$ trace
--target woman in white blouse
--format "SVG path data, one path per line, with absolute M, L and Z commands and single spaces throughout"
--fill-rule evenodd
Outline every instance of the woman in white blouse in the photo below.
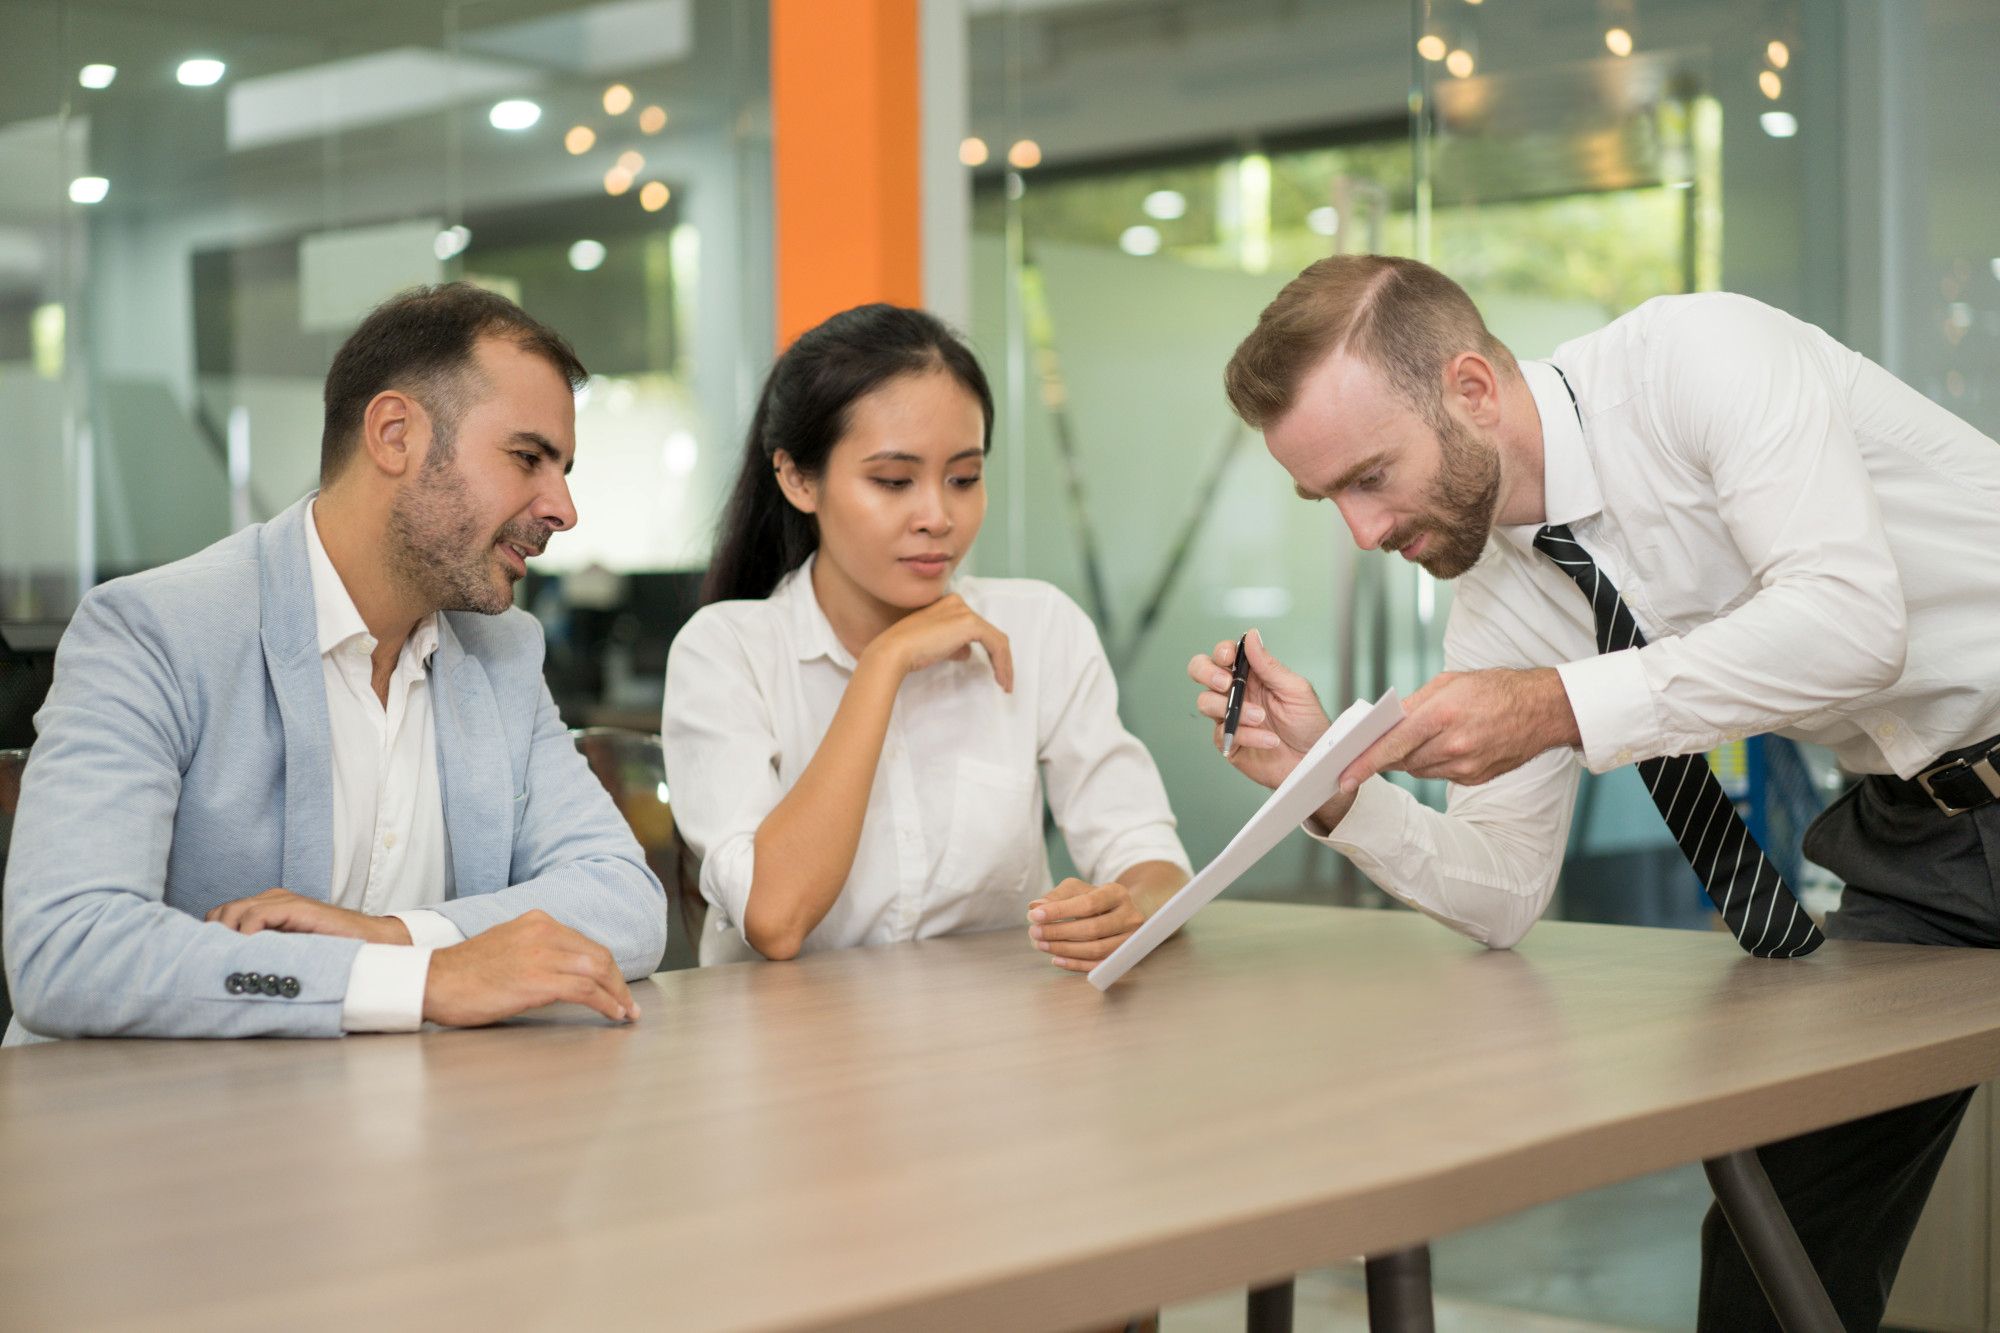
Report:
M 1018 926 L 1060 967 L 1087 972 L 1187 880 L 1187 863 L 1155 764 L 1117 719 L 1115 683 L 1091 621 L 1056 588 L 1036 581 L 956 576 L 984 520 L 993 404 L 973 353 L 930 314 L 881 304 L 844 311 L 801 336 L 778 360 L 764 386 L 699 611 L 674 640 L 667 669 L 663 735 L 676 824 L 701 861 L 700 889 L 712 908 L 699 953 L 705 964 Z M 1044 794 L 1083 878 L 1052 887 L 1043 838 Z

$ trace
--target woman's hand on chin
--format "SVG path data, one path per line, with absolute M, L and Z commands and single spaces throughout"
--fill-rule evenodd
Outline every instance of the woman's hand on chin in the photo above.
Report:
M 878 656 L 895 664 L 900 673 L 907 675 L 947 660 L 963 660 L 969 656 L 972 643 L 983 645 L 1002 691 L 1013 691 L 1013 665 L 1009 637 L 974 611 L 956 592 L 903 618 L 869 644 L 864 655 Z

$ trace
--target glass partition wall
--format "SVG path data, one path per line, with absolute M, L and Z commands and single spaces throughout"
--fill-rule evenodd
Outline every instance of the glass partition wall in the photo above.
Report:
M 554 542 L 540 570 L 589 577 L 532 584 L 557 641 L 594 606 L 620 602 L 617 581 L 701 568 L 752 377 L 767 363 L 772 334 L 767 19 L 763 7 L 722 0 L 419 0 L 279 6 L 236 2 L 162 6 L 106 0 L 13 0 L 0 50 L 0 389 L 0 619 L 61 619 L 94 581 L 177 558 L 286 506 L 316 485 L 322 376 L 333 351 L 373 303 L 410 284 L 462 278 L 505 292 L 568 335 L 596 376 L 578 411 L 577 529 Z M 633 670 L 626 703 L 657 718 L 658 673 Z

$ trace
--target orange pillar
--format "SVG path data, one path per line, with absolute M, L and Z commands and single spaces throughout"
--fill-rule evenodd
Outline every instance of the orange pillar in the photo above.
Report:
M 922 303 L 920 212 L 918 0 L 771 0 L 771 33 L 777 331 L 780 348 L 806 329 L 839 310 L 874 300 L 915 306 Z

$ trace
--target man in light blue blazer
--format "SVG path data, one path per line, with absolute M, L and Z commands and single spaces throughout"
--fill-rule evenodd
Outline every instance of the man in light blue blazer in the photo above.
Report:
M 327 381 L 320 492 L 186 560 L 103 585 L 85 596 L 64 638 L 23 785 L 5 883 L 4 957 L 17 1015 L 7 1044 L 43 1037 L 322 1035 L 489 1023 L 556 1000 L 586 1004 L 616 1023 L 639 1017 L 625 979 L 650 973 L 665 948 L 665 895 L 615 807 L 572 746 L 541 677 L 543 642 L 537 622 L 511 606 L 512 585 L 555 532 L 576 522 L 565 478 L 574 456 L 574 392 L 587 374 L 563 339 L 502 297 L 457 283 L 400 296 L 374 311 L 337 355 Z

